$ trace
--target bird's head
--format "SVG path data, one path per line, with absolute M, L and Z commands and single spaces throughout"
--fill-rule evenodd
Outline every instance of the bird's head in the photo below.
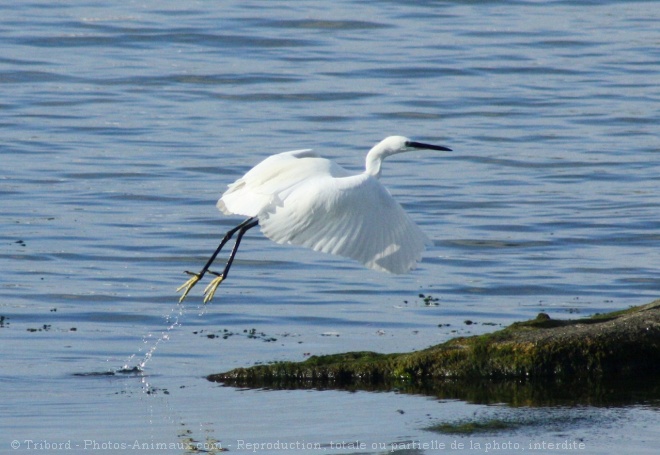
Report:
M 433 145 L 415 141 L 403 136 L 389 136 L 374 146 L 367 155 L 366 162 L 366 172 L 377 177 L 380 177 L 382 161 L 387 157 L 394 154 L 406 152 L 414 150 L 423 149 L 443 151 L 451 151 L 451 149 L 443 146 Z

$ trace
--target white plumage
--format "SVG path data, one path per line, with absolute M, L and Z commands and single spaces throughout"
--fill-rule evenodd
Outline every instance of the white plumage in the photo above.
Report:
M 352 258 L 372 269 L 398 274 L 405 273 L 414 268 L 430 240 L 417 226 L 374 175 L 366 171 L 355 176 L 342 167 L 310 150 L 301 150 L 277 154 L 266 158 L 229 187 L 216 204 L 223 213 L 257 217 L 263 234 L 277 243 L 300 245 L 314 250 Z M 405 138 L 393 137 L 386 140 L 386 144 L 411 142 Z M 391 151 L 396 149 L 381 146 L 379 150 Z M 386 156 L 383 151 L 381 160 Z
M 352 258 L 375 270 L 399 274 L 408 272 L 415 267 L 430 240 L 417 226 L 379 181 L 383 161 L 387 156 L 416 149 L 451 151 L 449 148 L 416 142 L 401 136 L 391 136 L 374 146 L 367 154 L 365 172 L 355 175 L 333 162 L 309 150 L 300 150 L 276 154 L 266 158 L 229 186 L 216 205 L 223 213 L 247 216 L 247 220 L 228 232 L 203 269 L 198 274 L 186 272 L 193 276 L 179 290 L 184 289 L 182 300 L 207 271 L 221 249 L 234 234 L 238 232 L 235 246 L 222 273 L 210 272 L 218 276 L 205 289 L 205 302 L 210 301 L 217 287 L 226 277 L 244 233 L 258 224 L 266 237 L 278 243 L 300 245 L 314 250 Z

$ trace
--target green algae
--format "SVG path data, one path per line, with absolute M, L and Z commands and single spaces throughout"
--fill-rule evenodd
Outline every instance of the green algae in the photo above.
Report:
M 447 422 L 437 424 L 427 428 L 425 430 L 445 434 L 470 435 L 477 433 L 490 433 L 516 429 L 521 425 L 517 422 L 509 421 L 501 419 L 495 418 L 482 421 L 474 420 L 463 420 L 456 422 L 449 423 Z
M 485 335 L 455 338 L 444 343 L 417 352 L 382 354 L 371 352 L 354 352 L 312 357 L 303 362 L 279 362 L 234 370 L 209 376 L 209 380 L 231 385 L 282 388 L 335 388 L 373 390 L 390 390 L 394 389 L 418 391 L 443 389 L 442 396 L 451 395 L 452 381 L 460 380 L 461 396 L 465 398 L 465 384 L 476 383 L 480 384 L 470 394 L 479 394 L 479 390 L 484 388 L 484 381 L 507 384 L 506 402 L 538 401 L 538 383 L 543 382 L 545 388 L 552 390 L 551 396 L 562 396 L 558 388 L 570 386 L 573 399 L 584 384 L 591 384 L 584 400 L 598 399 L 599 384 L 604 380 L 611 381 L 625 378 L 636 379 L 660 375 L 660 299 L 647 305 L 576 320 L 555 320 L 542 313 L 533 320 L 515 323 L 501 330 Z M 519 380 L 520 390 L 511 386 L 510 380 Z M 525 384 L 534 386 L 526 392 L 522 392 Z

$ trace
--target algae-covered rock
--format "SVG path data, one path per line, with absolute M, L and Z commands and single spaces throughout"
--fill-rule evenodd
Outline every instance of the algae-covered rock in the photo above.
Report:
M 380 354 L 372 352 L 355 352 L 323 356 L 314 356 L 303 362 L 283 362 L 238 369 L 209 376 L 208 380 L 243 386 L 289 388 L 320 387 L 335 387 L 361 389 L 404 387 L 434 387 L 434 383 L 460 379 L 463 384 L 470 380 L 491 381 L 514 378 L 539 379 L 568 382 L 623 378 L 640 378 L 660 373 L 660 300 L 652 303 L 622 311 L 576 320 L 555 320 L 542 313 L 534 320 L 517 323 L 491 334 L 456 338 L 442 344 L 411 353 Z

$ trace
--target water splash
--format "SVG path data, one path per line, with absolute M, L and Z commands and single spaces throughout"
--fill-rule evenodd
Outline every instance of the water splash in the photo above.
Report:
M 182 303 L 177 303 L 171 308 L 169 313 L 165 317 L 166 327 L 157 338 L 152 332 L 147 334 L 142 338 L 143 346 L 137 352 L 129 357 L 122 368 L 116 371 L 116 373 L 134 374 L 141 376 L 141 380 L 143 385 L 143 393 L 152 394 L 152 389 L 147 379 L 145 372 L 146 366 L 162 343 L 169 341 L 174 330 L 183 325 L 182 321 L 186 313 L 186 306 Z M 199 304 L 196 308 L 199 316 L 203 316 L 207 310 L 207 305 L 203 304 Z M 140 359 L 136 364 L 134 363 L 136 358 Z
M 141 379 L 143 393 L 148 394 L 152 394 L 154 390 L 149 383 L 145 370 L 147 363 L 152 359 L 160 344 L 169 340 L 172 332 L 178 327 L 182 325 L 182 320 L 185 315 L 185 306 L 181 304 L 177 304 L 170 309 L 170 311 L 165 318 L 167 326 L 156 339 L 153 333 L 146 334 L 142 340 L 144 346 L 139 349 L 137 353 L 132 354 L 127 360 L 122 368 L 116 371 L 119 373 L 124 372 L 138 375 Z M 140 359 L 135 366 L 134 361 L 137 358 Z
M 168 341 L 172 332 L 178 327 L 182 325 L 182 319 L 185 314 L 185 306 L 182 304 L 176 304 L 176 306 L 172 307 L 165 319 L 167 326 L 161 333 L 159 337 L 154 340 L 154 333 L 149 333 L 143 337 L 143 343 L 148 348 L 140 348 L 137 353 L 130 356 L 121 370 L 129 370 L 133 368 L 137 368 L 143 372 L 147 364 L 151 359 L 161 343 Z M 135 358 L 140 356 L 143 352 L 144 354 L 135 367 L 130 366 Z
M 203 317 L 206 313 L 209 306 L 209 305 L 204 303 L 199 305 L 196 308 L 198 312 L 197 314 L 199 317 Z

